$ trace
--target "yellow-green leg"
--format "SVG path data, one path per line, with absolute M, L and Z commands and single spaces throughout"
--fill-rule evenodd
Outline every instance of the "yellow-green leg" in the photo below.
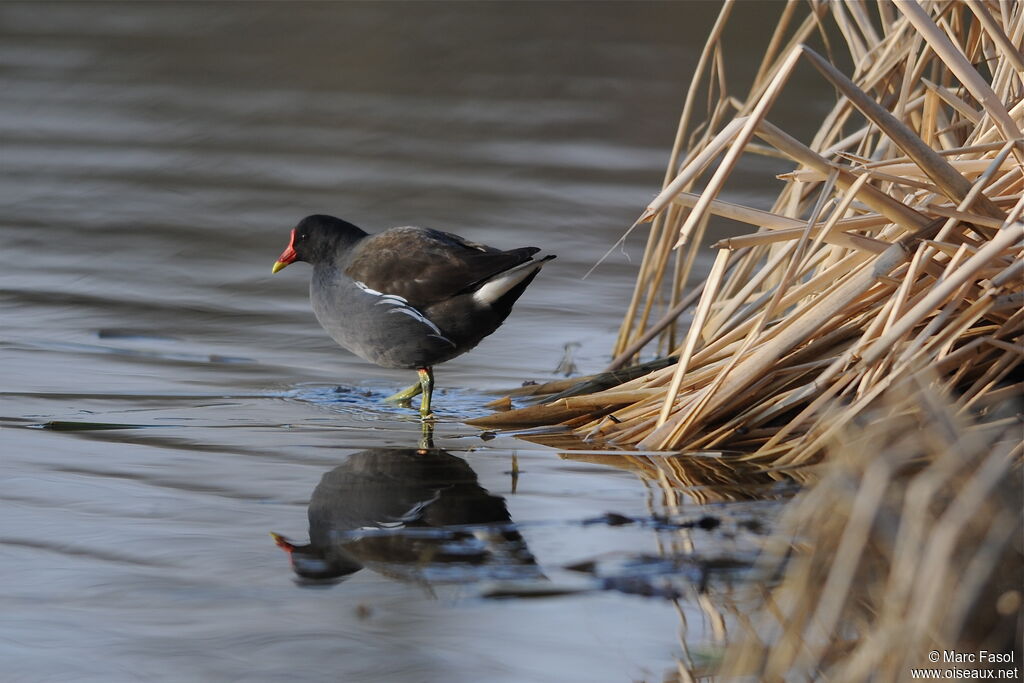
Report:
M 432 391 L 434 382 L 433 377 L 432 368 L 427 367 L 418 369 L 422 394 L 420 409 L 420 413 L 423 419 L 427 419 L 433 417 L 431 409 L 431 403 Z
M 384 399 L 385 402 L 403 403 L 407 403 L 416 396 L 422 392 L 422 384 L 418 382 Z

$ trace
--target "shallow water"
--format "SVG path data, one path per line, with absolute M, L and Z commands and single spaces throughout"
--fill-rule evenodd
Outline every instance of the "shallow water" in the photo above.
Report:
M 717 8 L 714 4 L 68 4 L 0 3 L 0 307 L 0 472 L 0 651 L 5 681 L 235 680 L 454 681 L 654 681 L 712 646 L 718 621 L 699 587 L 733 595 L 734 566 L 707 558 L 750 558 L 775 505 L 705 486 L 675 498 L 656 484 L 651 463 L 560 458 L 559 451 L 505 436 L 486 441 L 459 420 L 481 414 L 491 391 L 552 378 L 568 343 L 581 373 L 603 367 L 643 251 L 640 233 L 585 282 L 579 278 L 629 225 L 658 187 L 689 74 Z M 336 213 L 372 231 L 415 222 L 506 248 L 532 244 L 558 255 L 527 292 L 504 327 L 474 351 L 439 368 L 433 457 L 442 471 L 412 479 L 401 465 L 422 445 L 416 414 L 376 400 L 413 381 L 412 374 L 376 369 L 336 348 L 309 313 L 304 265 L 269 275 L 296 219 L 313 212 Z M 268 532 L 306 544 L 311 498 L 320 536 L 336 561 L 331 579 L 299 577 Z M 731 197 L 763 202 L 773 189 L 739 184 Z M 780 101 L 777 119 L 792 117 L 807 101 Z M 382 499 L 404 501 L 383 510 L 352 505 Z M 750 27 L 774 14 L 748 10 Z M 757 498 L 785 494 L 769 482 Z

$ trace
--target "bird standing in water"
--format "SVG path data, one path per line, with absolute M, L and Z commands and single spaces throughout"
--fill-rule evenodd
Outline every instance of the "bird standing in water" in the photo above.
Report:
M 310 293 L 312 308 L 320 324 L 337 343 L 362 358 L 386 368 L 417 369 L 419 382 L 385 400 L 404 402 L 423 392 L 420 411 L 423 418 L 432 417 L 433 366 L 451 359 L 471 349 L 500 326 L 515 303 L 551 255 L 534 260 L 538 247 L 524 247 L 505 251 L 468 241 L 454 234 L 418 227 L 397 227 L 372 235 L 350 223 L 328 215 L 307 216 L 292 230 L 289 244 L 272 267 L 273 274 L 297 260 L 313 265 Z

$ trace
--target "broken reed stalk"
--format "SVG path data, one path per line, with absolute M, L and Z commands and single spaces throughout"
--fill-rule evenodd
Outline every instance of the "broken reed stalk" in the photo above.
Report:
M 717 91 L 726 81 L 721 34 L 733 5 L 727 2 L 705 49 L 706 58 L 692 84 L 663 189 L 636 223 L 654 221 L 634 296 L 615 345 L 615 369 L 653 340 L 683 361 L 569 402 L 567 397 L 473 422 L 483 425 L 563 424 L 581 437 L 619 447 L 658 449 L 742 448 L 749 458 L 796 465 L 820 456 L 825 443 L 895 381 L 929 367 L 943 371 L 930 380 L 933 393 L 958 398 L 957 408 L 965 413 L 1012 395 L 1024 357 L 1024 317 L 1014 314 L 1024 295 L 1019 263 L 1024 253 L 1024 139 L 1024 85 L 1019 46 L 1024 35 L 1024 4 L 962 1 L 920 4 L 909 0 L 893 7 L 886 3 L 788 5 L 745 100 Z M 811 142 L 804 144 L 768 120 L 772 102 L 784 95 L 795 65 L 807 61 L 840 95 Z M 732 174 L 747 154 L 763 154 L 766 149 L 795 163 L 771 209 L 755 209 L 722 199 Z M 713 215 L 757 227 L 753 232 L 717 242 L 714 285 L 701 287 L 699 314 L 681 343 L 675 330 L 685 306 L 683 289 L 708 221 Z M 850 75 L 805 44 L 816 28 L 831 21 L 838 27 L 839 43 L 830 35 L 830 54 L 845 49 L 854 62 Z M 706 75 L 709 119 L 687 136 L 697 90 Z

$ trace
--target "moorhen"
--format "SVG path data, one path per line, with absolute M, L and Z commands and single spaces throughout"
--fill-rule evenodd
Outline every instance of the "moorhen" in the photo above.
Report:
M 515 303 L 551 255 L 534 260 L 538 247 L 524 247 L 505 251 L 466 240 L 454 234 L 418 227 L 397 227 L 372 235 L 350 223 L 328 215 L 308 215 L 291 232 L 290 242 L 273 266 L 273 274 L 295 261 L 306 261 L 314 267 L 309 291 L 313 310 L 320 324 L 337 343 L 362 358 L 387 368 L 417 369 L 420 382 L 385 399 L 405 402 L 422 392 L 420 412 L 424 418 L 431 417 L 432 367 L 470 350 L 502 324 Z
M 521 534 L 513 525 L 505 500 L 482 487 L 468 462 L 446 451 L 433 448 L 374 448 L 351 454 L 342 464 L 324 474 L 312 495 L 308 506 L 309 544 L 298 544 L 279 534 L 271 533 L 278 546 L 288 553 L 293 570 L 303 583 L 315 585 L 343 578 L 367 567 L 395 578 L 430 583 L 429 579 L 463 581 L 497 579 L 538 579 L 544 577 Z

